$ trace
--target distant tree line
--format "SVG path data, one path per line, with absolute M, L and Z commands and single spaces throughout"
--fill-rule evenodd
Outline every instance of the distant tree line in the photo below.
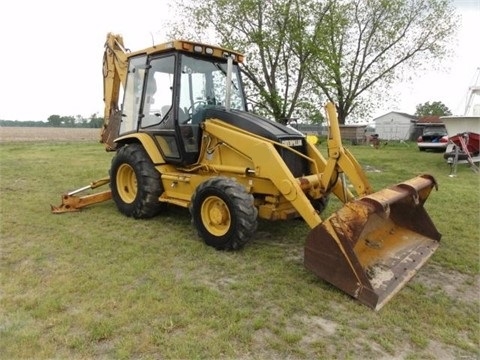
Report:
M 55 127 L 78 128 L 101 128 L 103 124 L 103 117 L 98 117 L 97 114 L 92 114 L 89 118 L 85 118 L 80 115 L 74 116 L 68 116 L 52 115 L 48 117 L 47 121 L 30 121 L 8 120 L 0 120 L 0 126 L 21 127 Z

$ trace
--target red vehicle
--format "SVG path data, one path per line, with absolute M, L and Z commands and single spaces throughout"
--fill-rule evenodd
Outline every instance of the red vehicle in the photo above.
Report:
M 474 161 L 475 157 L 477 162 L 480 155 L 480 116 L 448 116 L 442 118 L 448 132 L 450 142 L 444 155 L 445 159 L 453 158 L 456 156 L 460 160 L 469 160 Z
M 461 161 L 478 162 L 480 159 L 480 133 L 466 132 L 465 133 L 456 135 L 449 138 L 450 142 L 444 154 L 444 158 L 448 161 L 453 162 L 455 157 Z

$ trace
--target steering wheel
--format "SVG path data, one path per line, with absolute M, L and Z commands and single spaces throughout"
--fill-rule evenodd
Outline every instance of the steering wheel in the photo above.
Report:
M 197 100 L 188 108 L 187 113 L 190 120 L 193 116 L 198 110 L 198 108 L 202 106 L 202 107 L 207 105 L 208 104 L 206 100 Z

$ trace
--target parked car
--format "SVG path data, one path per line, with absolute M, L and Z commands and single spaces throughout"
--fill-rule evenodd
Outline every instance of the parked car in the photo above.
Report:
M 442 126 L 425 126 L 422 135 L 418 137 L 417 142 L 418 147 L 420 151 L 431 150 L 436 151 L 440 151 L 444 152 L 447 147 L 448 143 L 448 135 L 445 126 L 441 125 Z

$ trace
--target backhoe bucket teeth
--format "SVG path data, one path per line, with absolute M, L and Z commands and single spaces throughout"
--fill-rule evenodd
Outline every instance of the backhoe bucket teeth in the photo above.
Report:
M 435 227 L 423 206 L 436 182 L 430 175 L 423 175 L 348 203 L 311 231 L 307 238 L 305 249 L 305 266 L 319 277 L 354 297 L 367 306 L 378 310 L 394 296 L 415 274 L 438 248 L 441 235 Z

